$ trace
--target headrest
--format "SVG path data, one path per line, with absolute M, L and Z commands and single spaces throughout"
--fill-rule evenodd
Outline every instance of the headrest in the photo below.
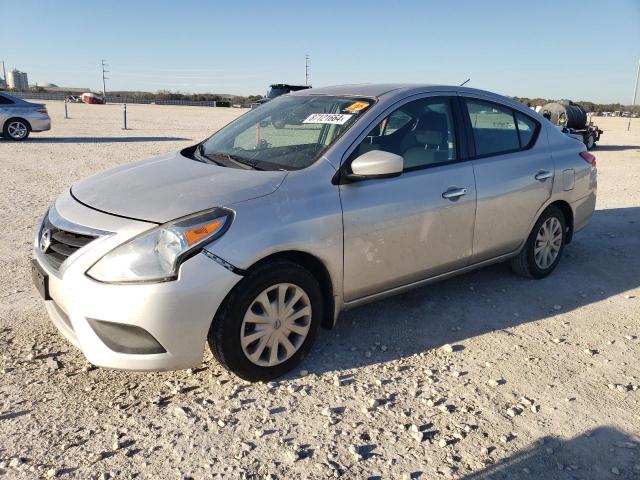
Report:
M 431 111 L 425 111 L 419 118 L 419 120 L 415 130 L 415 136 L 419 143 L 440 145 L 446 142 L 448 134 L 447 117 L 445 114 Z
M 421 131 L 416 129 L 415 133 L 415 137 L 418 143 L 426 145 L 438 145 L 443 144 L 444 140 L 442 132 L 434 130 L 425 130 Z

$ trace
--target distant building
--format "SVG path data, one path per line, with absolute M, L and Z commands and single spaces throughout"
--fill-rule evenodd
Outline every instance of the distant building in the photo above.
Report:
M 7 78 L 7 84 L 10 89 L 22 90 L 26 90 L 29 88 L 28 79 L 27 73 L 16 70 L 18 69 L 14 69 L 8 73 Z
M 4 89 L 8 87 L 7 86 L 6 83 L 4 79 L 0 78 L 0 88 Z

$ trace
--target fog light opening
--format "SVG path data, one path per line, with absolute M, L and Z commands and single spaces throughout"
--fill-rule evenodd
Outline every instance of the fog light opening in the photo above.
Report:
M 119 353 L 134 354 L 157 354 L 166 353 L 164 347 L 148 332 L 142 328 L 136 326 L 92 319 L 87 319 L 90 325 L 96 334 L 105 345 L 112 350 Z

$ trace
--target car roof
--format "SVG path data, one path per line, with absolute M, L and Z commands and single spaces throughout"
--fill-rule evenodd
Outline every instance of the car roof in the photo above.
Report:
M 331 95 L 341 95 L 361 97 L 368 97 L 382 99 L 393 97 L 399 98 L 415 94 L 434 92 L 456 92 L 462 94 L 472 94 L 479 95 L 489 100 L 494 100 L 501 103 L 522 109 L 528 108 L 512 98 L 497 93 L 484 90 L 456 85 L 396 83 L 372 84 L 364 83 L 362 84 L 349 84 L 315 88 L 290 93 L 286 96 Z
M 433 91 L 464 91 L 496 95 L 494 93 L 471 88 L 451 85 L 427 84 L 395 83 L 373 84 L 363 83 L 361 84 L 348 84 L 331 86 L 316 88 L 305 92 L 305 94 L 330 95 L 343 95 L 373 97 L 381 97 L 392 92 L 397 93 L 404 91 L 413 91 L 417 90 L 426 92 Z

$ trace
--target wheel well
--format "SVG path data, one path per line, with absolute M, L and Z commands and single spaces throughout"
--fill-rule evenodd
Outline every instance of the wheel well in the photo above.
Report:
M 13 120 L 20 120 L 24 122 L 27 126 L 30 132 L 31 130 L 32 132 L 32 128 L 28 120 L 25 119 L 21 117 L 11 117 L 5 121 L 2 127 L 2 132 L 4 132 L 4 129 L 7 124 Z
M 570 206 L 567 202 L 562 200 L 557 200 L 548 206 L 555 206 L 561 210 L 565 218 L 566 225 L 568 230 L 566 243 L 570 243 L 572 239 L 573 234 L 574 224 L 573 212 Z
M 324 314 L 321 325 L 324 328 L 329 329 L 334 326 L 334 314 L 335 304 L 332 280 L 330 275 L 324 263 L 316 257 L 308 253 L 299 251 L 284 251 L 269 255 L 251 266 L 248 270 L 251 270 L 264 262 L 276 259 L 284 259 L 297 264 L 308 270 L 317 280 L 320 286 L 322 292 L 324 303 Z

